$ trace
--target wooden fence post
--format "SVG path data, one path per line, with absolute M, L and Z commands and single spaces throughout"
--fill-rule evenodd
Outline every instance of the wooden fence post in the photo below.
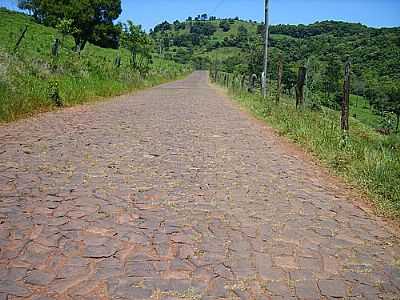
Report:
M 61 43 L 61 42 L 57 37 L 54 41 L 54 42 L 51 49 L 52 55 L 54 57 L 58 57 L 59 55 L 59 51 Z
M 296 89 L 296 108 L 297 108 L 304 105 L 304 88 L 306 77 L 307 69 L 303 66 L 302 65 L 299 69 L 297 82 Z
M 351 64 L 350 60 L 348 60 L 345 66 L 345 74 L 344 78 L 343 95 L 341 109 L 341 127 L 342 131 L 347 132 L 348 132 L 349 128 L 349 107 L 350 91 L 351 77 L 350 79 Z
M 119 53 L 115 59 L 114 64 L 118 69 L 121 65 L 121 56 L 120 57 Z
M 21 34 L 18 40 L 17 41 L 16 46 L 15 44 L 14 51 L 12 52 L 16 52 L 20 45 L 20 44 L 24 38 L 26 33 L 28 29 L 28 26 L 26 25 Z
M 278 63 L 278 73 L 277 88 L 276 103 L 279 103 L 282 91 L 282 86 L 283 68 L 283 63 L 282 58 L 281 58 Z
M 241 89 L 243 90 L 245 86 L 246 75 L 242 75 L 241 82 Z

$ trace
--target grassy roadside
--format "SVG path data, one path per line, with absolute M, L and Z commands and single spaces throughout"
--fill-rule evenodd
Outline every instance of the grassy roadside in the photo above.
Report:
M 36 24 L 29 16 L 4 9 L 0 9 L 0 122 L 9 122 L 34 113 L 53 109 L 56 105 L 55 98 L 60 98 L 64 106 L 70 106 L 117 95 L 152 86 L 182 77 L 192 71 L 189 66 L 178 64 L 174 62 L 155 57 L 147 75 L 143 76 L 130 67 L 130 55 L 127 50 L 104 49 L 90 44 L 86 46 L 80 56 L 72 50 L 74 43 L 71 37 L 66 37 L 62 45 L 58 57 L 53 57 L 51 53 L 54 40 L 61 37 L 55 29 Z M 13 51 L 24 26 L 28 26 L 28 30 L 17 51 Z M 121 65 L 117 68 L 115 61 L 118 55 L 121 59 Z
M 284 98 L 278 106 L 271 97 L 265 100 L 258 94 L 251 94 L 246 92 L 230 89 L 229 93 L 239 104 L 259 119 L 263 120 L 276 129 L 282 135 L 287 137 L 314 155 L 336 173 L 344 178 L 350 183 L 360 188 L 370 195 L 378 213 L 389 217 L 400 218 L 400 135 L 384 136 L 379 134 L 370 127 L 353 118 L 350 122 L 350 137 L 344 142 L 340 129 L 340 116 L 338 112 L 325 108 L 320 111 L 316 111 L 306 108 L 301 111 L 296 110 L 294 99 Z

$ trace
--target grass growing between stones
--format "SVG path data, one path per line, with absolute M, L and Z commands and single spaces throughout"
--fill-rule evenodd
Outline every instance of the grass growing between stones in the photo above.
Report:
M 118 50 L 102 48 L 89 44 L 84 49 L 80 55 L 73 51 L 74 43 L 72 37 L 66 37 L 59 52 L 59 56 L 55 58 L 52 55 L 52 44 L 56 38 L 61 38 L 59 33 L 53 28 L 43 26 L 36 23 L 29 16 L 0 8 L 0 122 L 9 122 L 38 111 L 47 111 L 58 105 L 54 98 L 59 98 L 64 106 L 70 106 L 95 100 L 101 98 L 119 95 L 127 92 L 152 86 L 168 81 L 176 79 L 190 72 L 190 67 L 156 57 L 147 75 L 143 77 L 137 70 L 133 70 L 130 64 L 130 53 L 124 49 Z M 29 28 L 17 51 L 13 51 L 25 25 Z M 117 56 L 121 56 L 121 66 L 117 67 L 115 63 Z
M 307 107 L 302 110 L 295 110 L 295 99 L 283 98 L 279 104 L 275 104 L 275 99 L 269 98 L 265 100 L 259 95 L 231 89 L 230 93 L 237 102 L 257 117 L 277 129 L 278 133 L 299 144 L 312 153 L 325 164 L 352 184 L 359 187 L 370 195 L 379 214 L 396 218 L 400 218 L 400 135 L 383 136 L 367 125 L 351 117 L 349 138 L 344 141 L 340 128 L 340 113 L 323 107 L 320 111 L 314 111 Z

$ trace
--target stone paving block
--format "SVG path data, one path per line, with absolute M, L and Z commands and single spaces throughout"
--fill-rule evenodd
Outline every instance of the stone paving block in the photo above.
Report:
M 295 282 L 295 291 L 296 295 L 299 299 L 310 300 L 316 299 L 321 299 L 321 295 L 316 281 L 297 281 L 299 282 Z
M 347 288 L 344 281 L 342 280 L 332 279 L 329 279 L 325 280 L 319 280 L 318 282 L 318 286 L 323 296 L 337 298 L 345 298 L 347 295 Z
M 400 240 L 379 218 L 371 216 L 353 204 L 353 194 L 338 181 L 260 123 L 241 110 L 226 97 L 209 85 L 206 72 L 196 72 L 186 79 L 109 101 L 42 114 L 36 117 L 0 126 L 0 232 L 0 299 L 17 298 L 35 300 L 149 299 L 155 292 L 162 293 L 164 299 L 322 299 L 336 299 L 347 297 L 366 299 L 395 299 L 400 293 L 399 256 Z
M 25 283 L 33 285 L 42 286 L 46 286 L 50 284 L 55 278 L 56 277 L 55 274 L 50 273 L 37 270 L 36 270 L 29 272 L 25 278 L 24 279 Z
M 28 297 L 32 294 L 31 290 L 24 286 L 16 283 L 16 282 L 8 280 L 1 279 L 0 282 L 0 294 L 4 294 L 18 297 Z

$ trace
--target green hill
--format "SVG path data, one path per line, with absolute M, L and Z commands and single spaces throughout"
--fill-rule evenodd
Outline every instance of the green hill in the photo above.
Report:
M 335 55 L 344 62 L 349 55 L 352 59 L 354 66 L 354 71 L 358 76 L 362 72 L 367 71 L 375 73 L 379 76 L 391 76 L 400 77 L 400 65 L 397 60 L 400 55 L 400 28 L 384 28 L 380 29 L 372 28 L 359 24 L 331 21 L 327 21 L 306 25 L 278 25 L 270 27 L 270 40 L 272 65 L 275 61 L 276 52 L 282 52 L 288 65 L 299 64 L 311 57 L 315 57 L 323 63 L 328 55 Z M 156 26 L 152 32 L 152 36 L 163 46 L 166 56 L 178 58 L 179 48 L 190 49 L 190 58 L 195 61 L 197 56 L 211 57 L 217 54 L 218 59 L 223 61 L 228 57 L 234 56 L 238 58 L 236 66 L 224 66 L 227 71 L 243 70 L 243 65 L 248 68 L 248 54 L 251 49 L 259 51 L 263 41 L 263 25 L 255 22 L 231 19 L 219 19 L 208 21 L 188 21 L 171 24 L 167 27 L 165 23 Z M 229 29 L 225 31 L 221 27 L 221 23 L 229 23 Z M 196 28 L 208 28 L 208 30 L 196 30 Z
M 298 66 L 305 65 L 308 70 L 308 94 L 313 106 L 323 105 L 335 109 L 339 107 L 344 65 L 349 58 L 352 63 L 352 93 L 361 97 L 352 97 L 353 113 L 366 123 L 375 127 L 393 127 L 396 119 L 393 115 L 398 108 L 387 105 L 387 98 L 394 97 L 387 94 L 387 90 L 393 90 L 393 86 L 398 86 L 400 78 L 400 28 L 372 28 L 359 24 L 331 21 L 325 21 L 307 25 L 278 25 L 270 27 L 269 46 L 269 62 L 268 77 L 273 87 L 277 78 L 279 60 L 283 62 L 283 84 L 286 92 L 290 94 L 296 82 Z M 264 26 L 259 23 L 234 19 L 213 19 L 211 20 L 187 20 L 183 22 L 176 21 L 172 24 L 165 22 L 158 25 L 151 31 L 151 35 L 166 58 L 181 62 L 191 61 L 197 69 L 217 68 L 222 71 L 250 75 L 254 73 L 260 76 L 263 67 L 264 41 Z M 374 107 L 375 115 L 371 113 L 371 107 Z
M 80 54 L 73 51 L 74 43 L 72 37 L 67 36 L 60 49 L 57 57 L 52 56 L 52 47 L 56 38 L 61 38 L 60 34 L 56 29 L 37 24 L 32 18 L 26 15 L 0 8 L 0 121 L 10 121 L 27 114 L 38 111 L 48 110 L 55 107 L 59 97 L 64 106 L 68 106 L 124 93 L 131 90 L 153 85 L 164 81 L 173 79 L 189 70 L 189 67 L 154 56 L 152 64 L 147 74 L 141 74 L 130 66 L 131 55 L 126 49 L 119 50 L 100 48 L 89 43 Z M 17 42 L 26 25 L 27 31 L 17 50 L 15 48 Z M 118 56 L 121 57 L 121 65 L 117 68 L 115 61 Z

